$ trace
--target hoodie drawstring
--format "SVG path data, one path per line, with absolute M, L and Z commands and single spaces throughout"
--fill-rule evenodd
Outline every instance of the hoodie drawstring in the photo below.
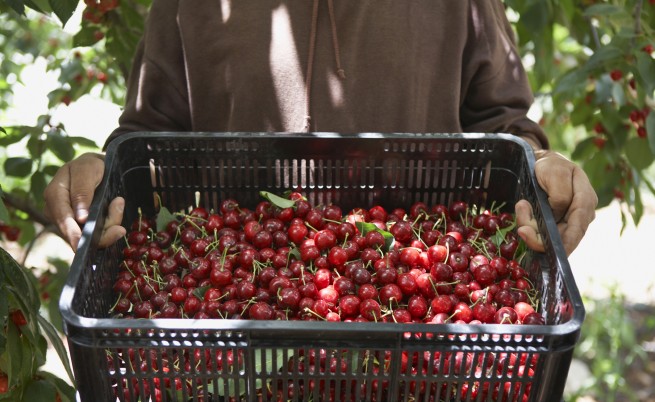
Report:
M 311 22 L 310 39 L 308 55 L 306 77 L 305 83 L 306 95 L 306 112 L 304 120 L 304 131 L 309 133 L 311 126 L 311 93 L 314 57 L 316 45 L 316 40 L 318 17 L 319 0 L 314 0 L 313 5 Z M 342 79 L 346 78 L 344 70 L 341 65 L 339 43 L 337 33 L 336 22 L 334 10 L 333 0 L 327 0 L 328 6 L 329 17 L 331 25 L 332 42 L 338 76 Z

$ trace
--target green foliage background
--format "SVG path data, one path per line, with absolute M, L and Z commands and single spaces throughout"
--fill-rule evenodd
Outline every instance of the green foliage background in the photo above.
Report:
M 600 208 L 617 199 L 620 203 L 624 228 L 630 219 L 637 225 L 642 217 L 644 192 L 654 194 L 652 167 L 655 156 L 655 65 L 654 52 L 655 0 L 504 0 L 508 15 L 516 31 L 518 43 L 536 98 L 541 123 L 551 139 L 553 148 L 570 157 L 584 168 L 598 194 Z M 40 235 L 56 231 L 43 214 L 43 190 L 59 166 L 75 157 L 83 150 L 98 150 L 98 145 L 86 138 L 71 136 L 63 125 L 53 122 L 52 111 L 61 104 L 68 105 L 94 90 L 100 89 L 101 96 L 119 105 L 123 103 L 126 79 L 134 50 L 143 30 L 145 16 L 152 0 L 0 0 L 0 178 L 1 188 L 0 222 L 20 228 L 19 243 L 28 249 Z M 10 126 L 3 122 L 4 112 L 12 106 L 13 87 L 20 83 L 21 71 L 39 58 L 46 59 L 49 71 L 58 74 L 58 85 L 48 96 L 49 111 L 32 126 Z M 34 334 L 21 350 L 35 356 L 29 373 L 12 367 L 9 345 L 17 339 L 0 338 L 0 371 L 8 374 L 13 398 L 24 398 L 28 384 L 39 384 L 30 388 L 29 400 L 51 400 L 55 392 L 64 400 L 70 399 L 70 392 L 57 377 L 42 374 L 37 369 L 43 364 L 41 327 L 33 325 Z M 0 288 L 0 300 L 8 300 L 7 305 L 0 304 L 4 328 L 11 328 L 6 312 L 19 307 L 27 310 L 29 317 L 36 318 L 42 306 L 56 314 L 56 297 L 65 277 L 66 264 L 52 260 L 47 285 L 50 298 L 39 303 L 28 303 L 20 293 L 11 293 L 10 284 L 4 278 Z M 83 15 L 80 29 L 73 36 L 63 30 L 76 9 Z M 22 142 L 27 144 L 23 155 L 6 155 L 6 147 Z M 23 267 L 34 283 L 45 283 Z M 3 254 L 3 265 L 11 259 Z M 17 335 L 14 327 L 9 335 Z

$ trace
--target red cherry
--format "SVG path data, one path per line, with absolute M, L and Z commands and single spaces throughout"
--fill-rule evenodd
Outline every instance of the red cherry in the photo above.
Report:
M 248 314 L 251 319 L 258 320 L 271 320 L 274 316 L 274 312 L 272 307 L 268 303 L 259 301 L 251 305 L 248 310 Z
M 20 237 L 21 232 L 20 228 L 19 228 L 15 226 L 7 226 L 4 230 L 4 232 L 5 236 L 8 241 L 18 241 Z
M 494 322 L 498 324 L 513 324 L 517 323 L 518 316 L 515 310 L 511 307 L 504 306 L 498 309 L 494 317 Z
M 8 377 L 5 373 L 0 373 L 0 395 L 6 394 L 9 390 Z
M 27 321 L 22 311 L 20 310 L 15 310 L 11 312 L 10 313 L 10 317 L 12 321 L 17 327 L 21 327 L 27 324 Z
M 622 71 L 618 69 L 615 69 L 610 71 L 610 76 L 613 81 L 617 81 L 621 79 L 623 77 L 623 73 Z
M 456 201 L 450 204 L 449 211 L 449 215 L 451 219 L 456 220 L 463 219 L 461 218 L 465 217 L 468 211 L 468 204 L 463 201 Z
M 537 312 L 533 312 L 524 316 L 522 323 L 525 325 L 544 325 L 545 321 L 543 316 Z
M 360 312 L 360 308 L 361 300 L 358 296 L 354 295 L 345 295 L 339 299 L 338 306 L 340 314 L 342 318 L 352 317 L 356 317 Z
M 381 320 L 381 309 L 380 305 L 376 300 L 372 299 L 365 299 L 360 304 L 360 315 L 367 320 L 370 321 L 376 322 Z

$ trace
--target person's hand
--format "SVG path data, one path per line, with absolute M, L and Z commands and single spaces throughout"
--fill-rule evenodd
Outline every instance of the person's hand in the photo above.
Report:
M 535 152 L 536 158 L 535 173 L 538 183 L 547 194 L 567 255 L 571 254 L 580 243 L 588 227 L 595 217 L 595 212 L 598 202 L 597 196 L 585 172 L 577 165 L 560 154 L 552 151 L 540 150 Z M 533 217 L 532 207 L 526 200 L 520 200 L 515 207 L 516 216 L 519 236 L 525 241 L 528 247 L 537 251 L 544 251 L 544 245 L 536 221 Z
M 81 227 L 87 220 L 92 199 L 96 188 L 101 182 L 104 171 L 104 158 L 102 154 L 86 153 L 62 166 L 55 175 L 44 191 L 46 216 L 57 226 L 65 240 L 76 250 L 82 234 Z M 110 203 L 99 245 L 99 247 L 107 247 L 125 235 L 127 231 L 121 225 L 124 206 L 124 198 L 118 197 Z

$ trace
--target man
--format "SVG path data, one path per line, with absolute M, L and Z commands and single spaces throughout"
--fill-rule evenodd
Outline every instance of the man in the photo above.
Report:
M 595 215 L 597 197 L 584 172 L 572 162 L 548 149 L 548 140 L 539 126 L 526 117 L 533 98 L 500 0 L 414 0 L 410 2 L 389 0 L 238 0 L 154 0 L 143 39 L 138 49 L 129 82 L 126 106 L 117 129 L 108 140 L 130 131 L 258 131 L 277 132 L 324 131 L 345 133 L 374 132 L 505 132 L 520 136 L 531 144 L 537 154 L 536 174 L 539 183 L 548 194 L 568 254 L 575 249 Z M 47 212 L 76 249 L 95 188 L 103 175 L 102 155 L 86 154 L 62 167 L 46 190 Z M 543 249 L 536 222 L 531 218 L 531 206 L 524 200 L 515 205 L 520 235 L 533 249 Z M 109 245 L 125 234 L 125 229 L 120 226 L 124 201 L 119 198 L 111 203 L 101 245 Z

